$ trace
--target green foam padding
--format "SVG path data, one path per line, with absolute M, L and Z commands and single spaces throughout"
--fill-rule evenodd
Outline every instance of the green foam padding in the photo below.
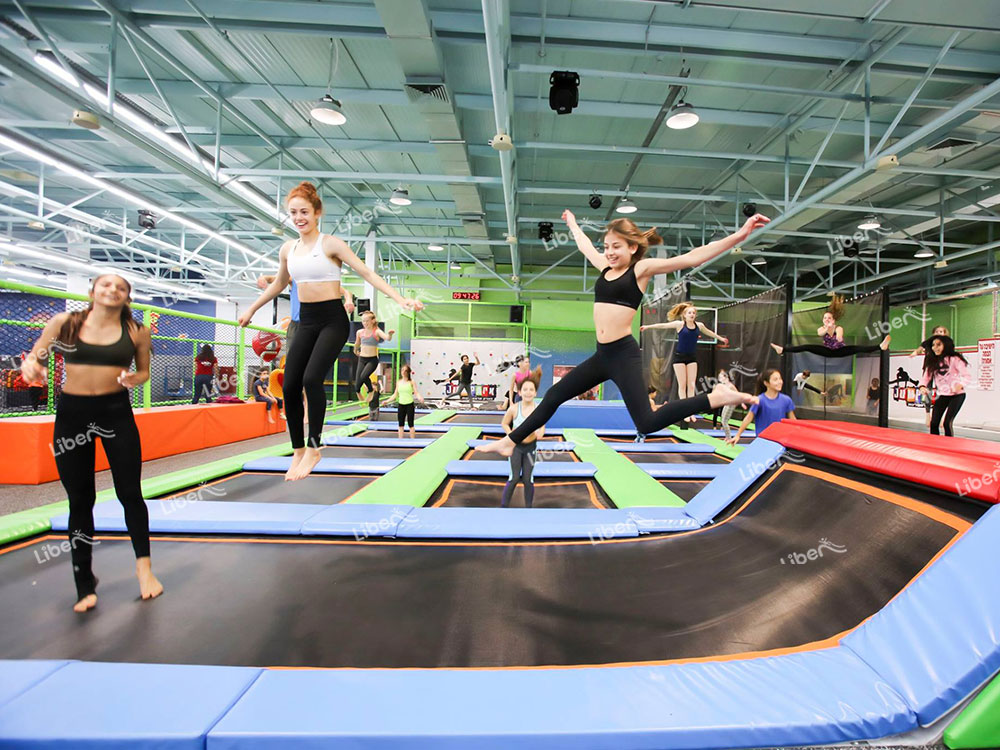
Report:
M 593 463 L 597 468 L 595 479 L 618 508 L 651 506 L 686 507 L 685 501 L 656 480 L 627 458 L 599 439 L 592 429 L 566 428 L 563 432 L 564 440 L 575 443 L 574 452 L 582 461 Z
M 719 439 L 707 435 L 695 429 L 679 429 L 671 426 L 670 430 L 673 435 L 683 442 L 709 445 L 713 447 L 715 453 L 727 458 L 734 459 L 739 456 L 744 447 L 739 445 L 730 445 Z
M 468 449 L 468 441 L 475 439 L 480 435 L 481 429 L 474 427 L 454 427 L 430 444 L 402 462 L 399 466 L 378 478 L 344 502 L 354 504 L 382 504 L 423 506 L 447 476 L 446 466 L 450 461 L 460 459 Z
M 944 744 L 953 750 L 961 750 L 1000 747 L 1000 676 L 998 676 L 972 700 L 944 732 Z
M 443 423 L 448 419 L 457 414 L 457 410 L 445 410 L 437 409 L 415 420 L 415 425 L 426 425 Z
M 291 445 L 283 444 L 268 447 L 192 467 L 182 469 L 145 480 L 141 484 L 143 497 L 148 498 L 160 496 L 240 471 L 246 462 L 259 458 L 284 455 L 292 452 Z M 51 517 L 69 511 L 66 500 L 0 517 L 0 545 L 47 531 L 51 528 L 49 521 Z M 324 433 L 322 437 L 349 436 L 367 430 L 362 423 L 342 426 Z M 104 502 L 117 499 L 114 487 L 96 493 L 96 502 Z
M 327 413 L 327 417 L 338 419 L 351 419 L 357 417 L 367 416 L 369 412 L 368 405 L 364 403 L 351 402 L 345 405 L 333 409 L 329 409 Z

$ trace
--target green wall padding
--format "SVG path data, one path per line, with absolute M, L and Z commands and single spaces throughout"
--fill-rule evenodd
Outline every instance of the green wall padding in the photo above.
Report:
M 480 435 L 481 429 L 473 427 L 455 427 L 387 473 L 376 479 L 349 498 L 344 502 L 352 504 L 385 504 L 423 506 L 447 476 L 446 466 L 450 461 L 460 459 L 468 449 L 468 441 L 475 439 Z
M 1000 676 L 998 676 L 965 708 L 944 732 L 944 741 L 948 748 L 956 750 L 996 748 L 1000 747 Z
M 594 431 L 589 429 L 564 429 L 564 440 L 575 443 L 574 453 L 583 461 L 593 463 L 597 468 L 596 479 L 598 483 L 618 508 L 652 506 L 686 507 L 685 501 L 661 484 L 630 460 L 616 451 L 599 439 Z

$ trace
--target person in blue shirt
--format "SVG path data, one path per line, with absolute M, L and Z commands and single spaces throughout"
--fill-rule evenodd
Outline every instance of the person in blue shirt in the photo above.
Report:
M 781 392 L 783 381 L 780 371 L 771 367 L 765 371 L 761 379 L 761 385 L 765 392 L 760 395 L 758 404 L 753 404 L 734 436 L 726 439 L 727 443 L 733 444 L 737 443 L 742 434 L 751 422 L 754 421 L 756 434 L 759 435 L 771 424 L 786 418 L 792 420 L 796 419 L 794 412 L 794 403 L 789 396 Z

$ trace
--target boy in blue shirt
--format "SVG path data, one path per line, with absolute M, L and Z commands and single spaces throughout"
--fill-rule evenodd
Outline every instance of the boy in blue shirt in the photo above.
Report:
M 781 393 L 783 381 L 779 370 L 772 368 L 767 370 L 762 377 L 762 385 L 765 392 L 760 395 L 758 403 L 752 406 L 734 436 L 726 439 L 727 443 L 733 444 L 737 443 L 740 437 L 751 421 L 755 421 L 755 431 L 758 436 L 772 423 L 780 421 L 784 418 L 795 420 L 794 403 L 788 395 Z

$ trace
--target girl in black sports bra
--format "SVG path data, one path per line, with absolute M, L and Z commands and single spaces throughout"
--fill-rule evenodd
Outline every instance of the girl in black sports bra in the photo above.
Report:
M 92 571 L 95 489 L 95 438 L 100 436 L 112 473 L 116 494 L 124 509 L 125 520 L 136 558 L 136 571 L 142 599 L 156 598 L 164 589 L 151 570 L 148 512 L 140 490 L 141 445 L 132 410 L 128 389 L 148 381 L 152 342 L 149 329 L 134 321 L 129 304 L 131 286 L 127 280 L 114 274 L 98 275 L 90 289 L 90 306 L 82 311 L 56 314 L 48 323 L 20 369 L 26 383 L 46 384 L 48 358 L 55 349 L 64 354 L 66 379 L 57 403 L 52 447 L 58 472 L 69 499 L 69 540 L 78 599 L 73 610 L 83 613 L 97 605 L 97 580 Z M 128 371 L 134 358 L 136 371 Z
M 767 224 L 769 219 L 759 214 L 750 217 L 738 232 L 673 258 L 643 258 L 648 247 L 663 241 L 653 230 L 643 232 L 629 219 L 616 219 L 608 225 L 604 238 L 604 254 L 599 253 L 578 225 L 572 212 L 566 210 L 563 216 L 580 250 L 600 272 L 595 288 L 594 320 L 597 338 L 597 350 L 594 355 L 575 367 L 548 391 L 544 399 L 521 425 L 499 441 L 494 441 L 476 450 L 511 455 L 515 446 L 547 422 L 560 404 L 610 379 L 617 385 L 638 432 L 649 435 L 689 416 L 730 404 L 756 403 L 756 396 L 725 389 L 716 389 L 711 393 L 665 404 L 655 412 L 651 409 L 643 376 L 640 348 L 631 332 L 634 318 L 649 280 L 655 275 L 698 266 L 720 255 L 744 241 L 752 231 Z

